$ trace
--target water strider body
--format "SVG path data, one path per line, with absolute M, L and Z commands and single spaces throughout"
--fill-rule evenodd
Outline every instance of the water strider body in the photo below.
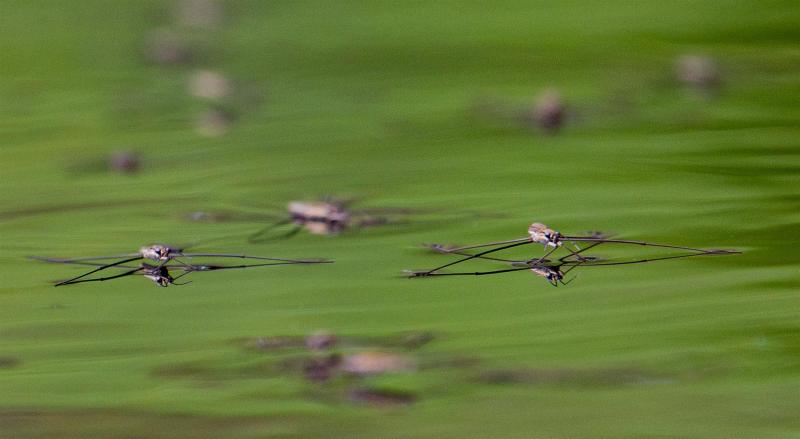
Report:
M 544 245 L 546 247 L 551 247 L 556 248 L 563 245 L 562 234 L 540 223 L 532 223 L 528 229 L 528 234 L 532 242 Z
M 338 203 L 328 202 L 315 202 L 293 201 L 288 204 L 287 209 L 292 223 L 299 227 L 305 228 L 309 232 L 316 235 L 326 235 L 337 234 L 343 231 L 350 226 L 357 225 L 352 223 L 353 218 L 350 212 L 342 205 Z

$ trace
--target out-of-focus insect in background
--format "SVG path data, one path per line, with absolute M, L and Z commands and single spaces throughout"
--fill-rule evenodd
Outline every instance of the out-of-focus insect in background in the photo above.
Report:
M 800 287 L 797 233 L 800 215 L 800 9 L 794 1 L 747 2 L 583 1 L 385 1 L 31 0 L 0 3 L 0 438 L 220 438 L 313 437 L 786 438 L 800 430 Z M 614 266 L 575 262 L 558 289 L 529 273 L 404 279 L 402 270 L 439 266 L 462 256 L 435 254 L 421 244 L 469 245 L 525 236 L 526 225 L 539 222 L 574 236 L 598 229 L 619 238 L 705 249 L 737 249 L 742 255 L 690 257 Z M 336 263 L 195 273 L 212 264 L 243 264 L 214 258 L 141 267 L 138 260 L 95 273 L 122 278 L 53 288 L 51 280 L 74 278 L 94 268 L 78 264 L 43 264 L 26 256 L 88 257 L 126 252 L 157 242 L 193 244 L 190 252 L 324 258 Z M 668 250 L 604 244 L 585 252 L 593 258 L 620 261 L 669 256 Z M 489 256 L 530 262 L 550 251 L 531 244 Z M 480 271 L 510 266 L 477 257 L 451 269 Z M 180 288 L 152 288 L 186 273 Z M 320 204 L 326 195 L 356 202 Z M 307 202 L 292 212 L 291 201 Z

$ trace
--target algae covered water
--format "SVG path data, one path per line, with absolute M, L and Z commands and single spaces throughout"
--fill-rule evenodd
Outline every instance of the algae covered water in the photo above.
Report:
M 114 2 L 86 1 L 76 5 L 40 1 L 3 4 L 0 31 L 0 152 L 0 438 L 153 437 L 614 437 L 794 437 L 800 429 L 800 285 L 796 247 L 800 217 L 800 53 L 797 49 L 800 10 L 791 2 L 658 3 L 504 2 L 490 7 L 478 2 Z M 528 272 L 464 278 L 405 279 L 401 270 L 435 267 L 447 259 L 420 248 L 423 243 L 467 244 L 517 238 L 536 220 L 571 235 L 600 229 L 627 238 L 706 248 L 736 248 L 744 254 L 579 270 L 569 286 L 556 288 Z M 139 277 L 54 288 L 51 282 L 81 274 L 81 268 L 27 260 L 27 255 L 74 257 L 133 252 L 151 242 L 196 246 L 197 251 L 336 260 L 331 264 L 191 274 L 192 284 L 162 289 Z M 398 221 L 328 237 L 302 232 L 289 239 L 252 243 L 247 240 L 291 201 L 329 197 L 353 198 L 353 208 L 388 213 Z M 600 247 L 597 255 L 631 257 L 659 252 Z M 235 221 L 221 215 L 186 220 L 199 212 L 231 213 Z M 532 247 L 513 254 L 536 258 L 543 249 Z

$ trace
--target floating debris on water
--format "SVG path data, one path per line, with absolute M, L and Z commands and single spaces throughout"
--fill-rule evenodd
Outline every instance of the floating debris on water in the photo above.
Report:
M 171 67 L 188 64 L 193 61 L 196 55 L 195 49 L 189 39 L 170 29 L 166 28 L 159 28 L 153 30 L 146 36 L 143 49 L 143 53 L 146 60 L 156 65 L 166 67 Z
M 665 384 L 677 381 L 673 378 L 634 368 L 611 368 L 607 369 L 591 369 L 587 370 L 573 369 L 500 369 L 486 371 L 478 375 L 476 380 L 483 383 L 501 385 L 525 384 L 530 385 L 550 385 L 561 386 L 565 385 L 584 386 L 614 386 L 652 384 Z
M 212 108 L 204 111 L 199 115 L 195 123 L 195 131 L 200 135 L 207 137 L 218 137 L 226 134 L 229 130 L 234 119 L 233 114 L 226 110 L 219 108 Z
M 537 96 L 535 103 L 528 116 L 529 120 L 537 127 L 547 134 L 556 134 L 562 126 L 565 120 L 566 107 L 563 99 L 558 91 L 554 89 L 550 89 L 544 91 Z
M 139 154 L 133 151 L 125 150 L 117 151 L 109 155 L 106 161 L 107 167 L 110 171 L 126 174 L 132 174 L 137 172 L 140 168 L 141 164 Z
M 677 59 L 675 67 L 675 74 L 678 81 L 687 86 L 691 87 L 700 92 L 707 93 L 715 90 L 721 83 L 720 71 L 714 59 L 708 56 L 702 55 L 683 55 Z
M 228 97 L 231 93 L 233 88 L 230 80 L 221 73 L 211 70 L 199 70 L 192 73 L 188 81 L 188 91 L 194 97 L 211 100 L 219 100 Z
M 0 369 L 7 369 L 16 367 L 21 364 L 21 360 L 19 358 L 7 356 L 0 356 Z
M 321 351 L 328 350 L 336 346 L 338 339 L 337 335 L 324 331 L 318 331 L 305 338 L 305 346 L 312 351 Z
M 304 346 L 304 340 L 302 337 L 282 336 L 270 336 L 266 337 L 258 337 L 251 342 L 247 342 L 248 345 L 260 350 L 270 351 L 274 350 L 292 348 L 296 348 Z
M 210 30 L 220 26 L 225 17 L 223 1 L 217 0 L 177 0 L 175 7 L 175 14 L 176 22 L 183 26 L 192 27 L 200 29 Z
M 344 349 L 363 348 L 402 349 L 413 350 L 421 348 L 436 339 L 436 335 L 429 331 L 412 331 L 386 335 L 366 337 L 337 335 L 328 331 L 318 330 L 306 336 L 294 335 L 260 336 L 262 337 L 237 339 L 232 342 L 247 348 L 264 351 L 271 351 L 285 349 L 305 349 L 312 352 L 323 352 L 338 348 Z
M 313 382 L 324 382 L 329 380 L 336 376 L 342 361 L 342 357 L 338 354 L 330 354 L 330 355 L 318 357 L 312 357 L 305 360 L 303 367 L 303 373 L 305 378 Z
M 400 345 L 406 348 L 411 349 L 417 349 L 435 340 L 436 336 L 432 332 L 426 331 L 419 331 L 415 332 L 412 332 L 405 334 L 400 337 Z
M 412 393 L 404 391 L 388 389 L 364 388 L 351 389 L 348 393 L 348 399 L 353 402 L 367 405 L 377 407 L 405 406 L 414 403 L 418 398 Z

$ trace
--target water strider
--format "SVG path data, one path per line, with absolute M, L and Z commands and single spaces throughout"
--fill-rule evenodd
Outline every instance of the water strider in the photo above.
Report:
M 339 200 L 327 197 L 322 200 L 314 201 L 292 201 L 287 204 L 285 214 L 265 214 L 201 211 L 191 213 L 186 217 L 193 221 L 204 221 L 219 222 L 236 220 L 255 221 L 269 220 L 271 223 L 248 237 L 248 242 L 257 243 L 272 240 L 289 238 L 304 230 L 311 234 L 329 236 L 336 235 L 349 230 L 409 222 L 401 217 L 413 214 L 431 213 L 422 210 L 403 208 L 377 208 L 351 209 L 352 200 Z M 274 235 L 269 234 L 285 226 L 291 226 L 290 230 Z
M 621 263 L 599 264 L 596 258 L 583 256 L 582 253 L 599 245 L 608 243 L 636 245 L 689 251 L 693 253 L 677 257 L 720 254 L 733 254 L 741 252 L 729 250 L 707 250 L 689 247 L 633 240 L 613 239 L 599 232 L 594 232 L 585 236 L 575 236 L 565 235 L 540 223 L 532 223 L 528 229 L 528 237 L 466 246 L 448 246 L 440 244 L 431 244 L 426 246 L 439 253 L 465 256 L 460 259 L 429 270 L 407 272 L 412 277 L 419 277 L 445 275 L 460 275 L 464 274 L 475 275 L 493 274 L 528 269 L 556 285 L 560 282 L 564 285 L 563 274 L 559 269 L 554 267 L 548 257 L 560 248 L 565 248 L 570 254 L 559 259 L 558 267 L 566 265 L 574 268 L 575 264 L 598 265 L 617 265 Z M 524 263 L 526 268 L 517 268 L 480 272 L 458 273 L 439 273 L 439 270 L 473 259 L 482 259 L 510 263 L 516 266 Z M 523 261 L 510 260 L 487 255 L 526 244 L 540 244 L 549 249 L 543 256 Z M 484 247 L 494 247 L 474 254 L 465 251 Z M 636 263 L 662 259 L 672 259 L 676 256 L 638 260 Z M 590 243 L 582 249 L 576 243 Z M 565 243 L 572 243 L 576 250 L 568 248 Z
M 330 263 L 334 261 L 324 260 L 290 261 L 279 260 L 275 262 L 252 264 L 231 265 L 211 264 L 187 264 L 183 263 L 173 264 L 168 263 L 156 265 L 141 262 L 137 267 L 120 264 L 109 268 L 127 270 L 114 275 L 97 278 L 75 280 L 67 283 L 60 282 L 55 285 L 72 284 L 90 282 L 105 281 L 135 275 L 140 275 L 152 281 L 158 286 L 165 287 L 172 285 L 184 285 L 192 282 L 179 283 L 175 282 L 182 277 L 194 272 L 203 272 L 233 269 L 240 269 L 281 265 Z M 102 263 L 80 260 L 65 260 L 36 258 L 44 261 L 69 264 L 96 266 L 102 266 Z M 175 277 L 171 274 L 178 270 L 183 273 Z
M 522 238 L 472 245 L 456 247 L 451 247 L 435 244 L 430 247 L 441 253 L 459 254 L 465 250 L 486 247 L 496 247 L 474 254 L 466 254 L 464 258 L 440 266 L 426 271 L 430 274 L 447 267 L 476 258 L 486 258 L 485 255 L 511 248 L 528 244 L 542 244 L 545 248 L 552 247 L 542 257 L 533 260 L 543 261 L 560 248 L 564 248 L 569 251 L 571 255 L 581 259 L 579 254 L 589 248 L 600 244 L 609 243 L 637 245 L 690 251 L 705 254 L 714 253 L 718 254 L 731 253 L 726 250 L 706 250 L 676 245 L 652 243 L 643 241 L 632 240 L 612 239 L 607 235 L 597 232 L 584 236 L 573 236 L 565 235 L 552 229 L 541 223 L 533 223 L 528 228 L 528 236 Z M 582 242 L 592 243 L 582 250 L 575 245 Z M 571 243 L 576 247 L 575 251 L 566 247 L 564 243 Z
M 158 262 L 157 267 L 162 267 L 168 262 L 174 260 L 184 267 L 213 267 L 186 264 L 176 258 L 212 257 L 275 261 L 279 264 L 262 264 L 266 265 L 304 264 L 327 263 L 332 261 L 320 259 L 314 259 L 300 260 L 280 258 L 218 253 L 186 253 L 183 249 L 161 244 L 154 244 L 141 247 L 137 253 L 133 253 L 105 256 L 99 256 L 75 258 L 50 258 L 31 256 L 32 259 L 41 260 L 46 262 L 63 263 L 78 263 L 85 262 L 89 265 L 96 265 L 96 268 L 79 276 L 57 283 L 56 286 L 79 283 L 81 279 L 91 274 L 113 267 L 136 261 L 147 260 Z M 122 258 L 110 263 L 88 263 L 90 261 L 95 261 Z M 147 270 L 141 266 L 135 270 Z M 114 277 L 122 277 L 118 275 Z
M 248 241 L 252 243 L 264 242 L 270 240 L 290 238 L 303 230 L 315 235 L 337 235 L 349 229 L 358 229 L 397 222 L 385 215 L 403 213 L 408 213 L 400 209 L 353 210 L 348 208 L 349 202 L 326 199 L 321 201 L 292 201 L 287 204 L 285 214 L 262 214 L 227 212 L 201 211 L 193 212 L 187 215 L 188 220 L 218 222 L 242 220 L 247 221 L 271 221 L 271 223 L 248 237 Z M 268 236 L 269 233 L 288 225 L 292 226 L 289 230 L 274 236 Z

